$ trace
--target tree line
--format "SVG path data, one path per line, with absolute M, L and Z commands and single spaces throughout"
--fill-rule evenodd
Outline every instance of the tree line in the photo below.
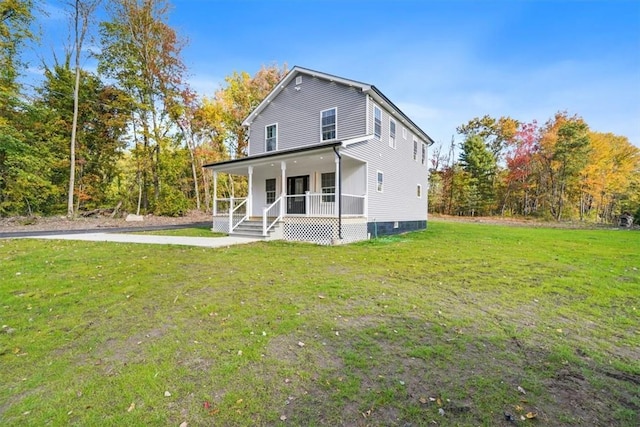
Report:
M 481 216 L 491 215 L 536 217 L 557 220 L 575 220 L 612 223 L 623 213 L 634 215 L 640 222 L 640 150 L 629 142 L 626 137 L 592 131 L 582 117 L 559 111 L 542 126 L 537 121 L 521 122 L 507 116 L 496 118 L 489 116 L 477 117 L 455 129 L 464 139 L 457 148 L 453 140 L 448 148 L 441 146 L 436 148 L 432 156 L 429 195 L 431 212 L 450 215 Z
M 67 0 L 70 42 L 63 55 L 41 65 L 45 78 L 33 89 L 20 82 L 27 66 L 21 57 L 26 48 L 38 44 L 36 14 L 39 0 L 0 0 L 0 216 L 67 214 L 70 218 L 83 212 L 107 208 L 141 214 L 180 215 L 191 209 L 208 210 L 212 204 L 211 177 L 201 169 L 205 163 L 246 156 L 248 136 L 240 123 L 287 73 L 286 65 L 263 66 L 256 74 L 232 72 L 212 96 L 200 95 L 189 86 L 182 51 L 187 42 L 168 24 L 169 0 Z M 624 137 L 593 132 L 580 117 L 559 113 L 545 124 L 522 123 L 510 118 L 476 118 L 456 129 L 465 138 L 460 147 L 436 148 L 431 164 L 430 211 L 454 215 L 531 215 L 558 219 L 578 217 L 587 220 L 610 221 L 623 210 L 638 212 L 640 206 L 639 153 Z M 247 184 L 241 180 L 231 185 L 233 177 L 219 176 L 221 195 Z M 89 55 L 98 62 L 95 72 L 81 68 Z M 86 40 L 100 47 L 95 54 L 87 54 Z M 97 22 L 97 10 L 104 10 L 105 20 Z M 461 149 L 457 159 L 454 148 Z
M 1 0 L 0 5 L 0 216 L 37 214 L 48 215 L 66 212 L 71 217 L 80 212 L 110 207 L 141 214 L 180 215 L 193 208 L 204 209 L 211 205 L 211 178 L 201 169 L 204 163 L 246 155 L 248 137 L 240 123 L 287 72 L 287 66 L 265 65 L 253 77 L 245 72 L 232 72 L 212 96 L 200 96 L 188 85 L 186 67 L 181 57 L 185 42 L 168 23 L 169 3 L 164 0 L 71 0 L 66 4 L 73 43 L 51 64 L 43 64 L 44 81 L 32 91 L 25 90 L 19 78 L 27 66 L 21 59 L 22 50 L 38 41 L 33 29 L 38 2 L 34 0 Z M 93 72 L 81 68 L 84 41 L 94 29 L 98 39 L 97 70 Z M 98 6 L 105 6 L 108 19 L 95 23 Z M 230 178 L 221 177 L 221 186 L 228 185 Z

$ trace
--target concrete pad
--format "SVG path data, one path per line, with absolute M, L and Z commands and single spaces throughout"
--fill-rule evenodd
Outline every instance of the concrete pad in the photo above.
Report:
M 192 237 L 170 236 L 132 234 L 105 233 L 85 233 L 79 234 L 43 235 L 38 236 L 18 237 L 21 238 L 46 239 L 53 240 L 70 240 L 87 241 L 110 242 L 132 243 L 153 244 L 178 245 L 205 247 L 215 248 L 256 242 L 262 240 L 257 238 L 232 236 L 222 237 Z

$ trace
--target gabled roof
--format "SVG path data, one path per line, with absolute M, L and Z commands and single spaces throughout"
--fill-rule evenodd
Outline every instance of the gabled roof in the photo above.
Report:
M 301 74 L 343 84 L 344 85 L 358 88 L 364 93 L 369 95 L 378 103 L 388 110 L 392 115 L 415 133 L 420 135 L 430 145 L 434 143 L 431 137 L 418 126 L 382 93 L 375 86 L 361 82 L 297 66 L 294 66 L 289 72 L 274 88 L 265 98 L 249 115 L 242 123 L 243 126 L 249 126 L 260 113 L 295 77 Z

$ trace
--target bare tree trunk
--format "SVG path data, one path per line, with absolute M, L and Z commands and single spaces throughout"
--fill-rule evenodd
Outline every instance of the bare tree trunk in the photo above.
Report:
M 71 218 L 74 214 L 75 165 L 76 159 L 76 143 L 78 122 L 79 96 L 80 79 L 81 75 L 80 66 L 81 51 L 88 28 L 91 15 L 95 10 L 99 4 L 101 0 L 75 0 L 73 14 L 74 31 L 75 67 L 75 77 L 73 101 L 73 114 L 70 147 L 70 168 L 67 211 L 67 216 Z

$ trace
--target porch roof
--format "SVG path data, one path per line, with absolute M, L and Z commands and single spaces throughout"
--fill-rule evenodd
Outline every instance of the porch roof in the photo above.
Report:
M 295 157 L 301 154 L 324 151 L 332 151 L 334 147 L 342 146 L 343 141 L 332 141 L 323 143 L 305 146 L 292 149 L 270 152 L 242 158 L 223 161 L 204 165 L 203 168 L 211 169 L 213 171 L 231 171 L 234 169 L 243 169 L 249 166 L 253 166 L 262 164 L 266 162 L 284 160 Z

